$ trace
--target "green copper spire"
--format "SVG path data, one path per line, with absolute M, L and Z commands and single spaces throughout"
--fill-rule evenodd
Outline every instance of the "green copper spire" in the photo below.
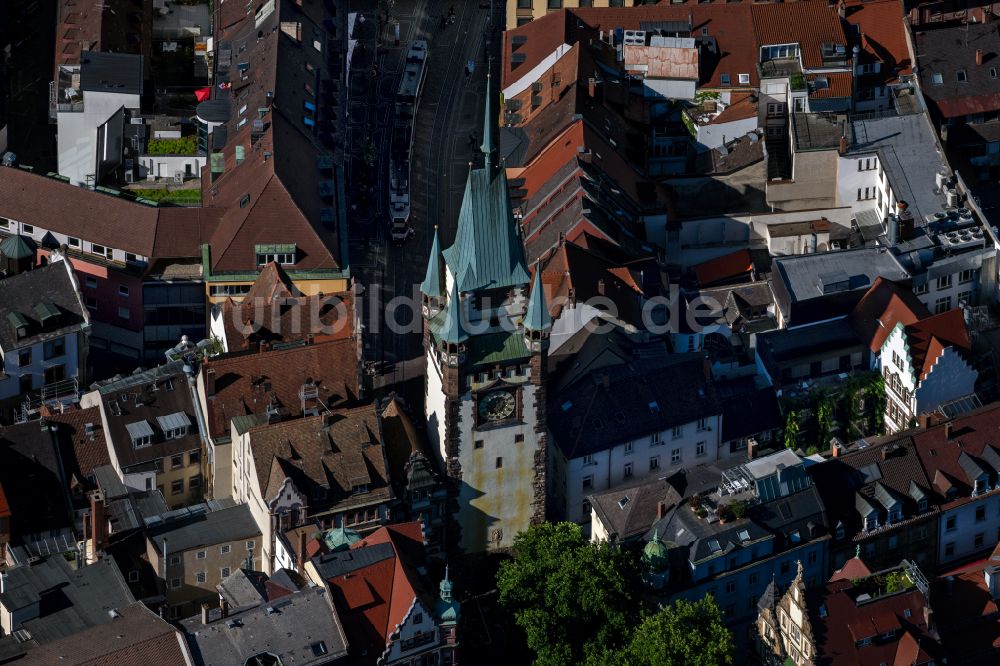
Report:
M 536 263 L 535 274 L 530 294 L 529 301 L 523 323 L 526 330 L 534 331 L 538 332 L 550 329 L 552 324 L 550 315 L 548 311 L 545 299 L 543 287 L 541 280 L 541 268 L 540 263 Z
M 453 284 L 447 307 L 444 314 L 444 320 L 438 333 L 438 336 L 441 341 L 451 344 L 459 344 L 464 342 L 468 339 L 468 335 L 462 324 L 462 316 L 461 312 L 462 308 L 457 284 Z
M 452 591 L 452 584 L 448 575 L 448 569 L 446 565 L 446 570 L 444 578 L 441 582 L 439 588 L 440 592 L 438 600 L 436 600 L 435 607 L 436 614 L 442 623 L 453 624 L 458 621 L 460 614 L 460 604 L 453 598 Z
M 491 162 L 493 158 L 493 154 L 496 150 L 494 134 L 495 119 L 493 115 L 492 107 L 491 82 L 491 75 L 488 70 L 487 76 L 486 89 L 486 100 L 484 116 L 484 126 L 483 141 L 480 147 L 481 151 L 486 157 L 486 163 L 487 167 L 491 166 Z
M 428 261 L 425 277 L 420 286 L 421 293 L 427 296 L 433 297 L 437 297 L 441 296 L 443 291 L 442 284 L 440 267 L 441 263 L 441 256 L 438 229 L 435 224 L 433 241 Z

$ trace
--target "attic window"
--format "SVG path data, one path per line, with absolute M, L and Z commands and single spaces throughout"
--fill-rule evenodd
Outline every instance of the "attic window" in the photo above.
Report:
M 958 82 L 966 82 L 967 80 L 967 75 L 965 70 L 958 70 L 956 74 L 956 79 L 957 77 Z
M 937 72 L 933 72 L 931 76 L 933 86 L 934 85 L 943 85 L 943 75 Z
M 713 539 L 708 542 L 708 546 L 711 552 L 714 553 L 720 552 L 722 549 L 720 544 L 718 540 Z
M 656 414 L 660 412 L 660 407 L 656 401 L 652 401 L 647 404 L 651 414 Z
M 748 530 L 742 530 L 738 532 L 738 536 L 741 542 L 746 542 L 750 540 L 750 536 Z
M 567 402 L 562 403 L 561 408 L 563 412 L 565 412 L 572 408 L 572 404 L 574 404 L 570 401 L 565 401 Z
M 629 503 L 631 501 L 629 496 L 626 495 L 618 500 L 618 504 L 619 508 L 623 510 Z
M 263 266 L 273 261 L 281 265 L 294 265 L 297 253 L 297 246 L 294 244 L 274 244 L 272 245 L 256 245 L 255 250 L 258 266 Z
M 133 447 L 139 448 L 151 445 L 153 434 L 153 430 L 146 420 L 126 424 L 126 428 L 132 441 Z
M 990 67 L 990 72 L 991 78 L 996 79 L 997 77 L 997 71 L 995 67 Z
M 328 650 L 327 647 L 323 641 L 316 642 L 318 643 L 313 643 L 310 647 L 314 656 L 318 657 L 327 654 Z
M 240 204 L 240 208 L 244 208 L 248 206 L 250 202 L 250 196 L 249 194 L 245 194 L 241 197 Z
M 731 78 L 729 73 L 722 73 L 720 77 L 721 85 L 723 86 L 727 86 L 731 85 Z
M 750 82 L 750 74 L 748 73 L 740 73 L 739 76 L 739 83 L 742 84 L 749 84 Z

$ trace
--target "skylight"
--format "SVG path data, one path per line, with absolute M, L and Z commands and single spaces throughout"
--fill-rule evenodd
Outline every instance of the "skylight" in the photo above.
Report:
M 721 547 L 719 541 L 715 539 L 713 539 L 708 542 L 708 546 L 711 552 L 715 553 L 721 551 Z
M 931 76 L 933 85 L 943 85 L 943 74 L 935 72 Z
M 959 82 L 966 82 L 967 80 L 967 75 L 965 70 L 958 70 L 956 74 L 956 77 Z
M 750 540 L 750 536 L 748 530 L 742 530 L 738 532 L 738 536 L 741 541 L 745 542 Z
M 659 413 L 660 409 L 658 404 L 656 401 L 652 401 L 648 403 L 648 405 L 650 412 L 654 414 Z
M 625 495 L 618 501 L 618 505 L 620 509 L 624 509 L 626 505 L 630 502 L 630 500 L 629 496 Z

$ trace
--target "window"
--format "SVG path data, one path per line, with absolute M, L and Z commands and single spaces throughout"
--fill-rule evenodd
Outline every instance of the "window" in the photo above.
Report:
M 193 450 L 188 453 L 188 464 L 192 465 L 196 464 L 200 462 L 200 450 Z
M 129 582 L 139 582 L 139 570 L 130 570 L 128 577 Z
M 93 254 L 102 256 L 109 260 L 113 258 L 113 249 L 101 245 L 95 244 L 91 244 L 91 253 Z
M 171 581 L 171 587 L 174 589 L 180 588 L 182 583 L 181 579 L 179 578 L 173 578 Z
M 22 233 L 26 235 L 33 235 L 34 231 L 34 227 L 31 225 L 26 224 L 22 224 Z
M 68 237 L 67 240 L 68 242 L 68 246 L 76 248 L 80 248 L 80 239 L 72 237 Z
M 633 463 L 625 463 L 623 470 L 623 477 L 626 479 L 633 477 Z
M 976 522 L 980 522 L 985 521 L 986 517 L 986 508 L 987 507 L 983 506 L 976 507 L 975 518 Z
M 951 309 L 951 296 L 936 299 L 934 311 L 936 315 L 947 311 Z
M 974 275 L 974 269 L 967 269 L 959 272 L 959 284 L 963 284 L 968 283 L 973 281 Z
M 32 361 L 32 353 L 30 349 L 19 351 L 18 356 L 18 361 L 19 367 L 23 367 L 31 365 Z
M 588 490 L 593 488 L 593 475 L 589 475 L 584 477 L 583 476 L 582 485 L 583 490 Z
M 933 72 L 931 76 L 933 85 L 943 85 L 943 75 L 937 72 Z
M 255 548 L 255 540 L 247 540 L 246 543 L 246 550 L 252 552 Z
M 548 0 L 547 5 L 548 9 L 558 9 L 562 8 L 563 4 L 562 0 Z
M 734 593 L 736 588 L 735 581 L 727 581 L 725 585 L 725 593 L 730 594 Z
M 629 441 L 624 443 L 624 451 L 625 455 L 630 455 L 633 451 L 633 441 Z
M 227 578 L 230 574 L 230 568 L 228 567 L 224 567 L 220 570 L 220 574 L 223 579 Z
M 990 70 L 990 75 L 993 79 L 997 78 L 997 70 L 995 67 L 991 67 Z
M 294 265 L 295 261 L 295 253 L 257 253 L 257 262 L 260 267 L 273 261 L 281 265 Z
M 721 73 L 720 80 L 721 86 L 726 87 L 731 85 L 731 78 L 729 73 Z
M 958 82 L 967 82 L 967 75 L 965 69 L 956 71 L 956 78 Z
M 984 533 L 978 533 L 974 535 L 974 548 L 982 548 L 984 544 Z
M 584 500 L 581 505 L 582 515 L 585 518 L 589 517 L 591 513 L 592 508 L 591 504 L 588 500 Z
M 790 563 L 787 561 L 785 561 L 781 563 L 780 568 L 780 572 L 783 576 L 784 575 L 788 574 L 790 569 Z
M 709 429 L 708 422 L 707 418 L 700 418 L 697 423 L 697 431 L 705 431 Z
M 522 434 L 515 434 L 514 439 L 515 443 L 523 443 L 524 441 L 524 435 Z
M 225 544 L 220 546 L 220 554 L 225 555 L 225 554 L 229 554 L 231 551 L 231 545 L 229 544 Z
M 928 502 L 927 498 L 922 498 L 918 501 L 917 506 L 918 512 L 923 512 L 927 510 L 928 506 Z
M 661 432 L 654 432 L 650 438 L 651 445 L 657 445 L 661 443 Z
M 328 653 L 328 649 L 324 641 L 321 641 L 311 644 L 310 648 L 315 657 L 319 657 Z
M 205 550 L 201 550 L 196 552 L 196 559 L 205 559 L 207 554 Z
M 0 217 L 0 229 L 8 229 L 10 221 L 6 218 L 4 218 Z
M 817 554 L 815 551 L 808 553 L 807 559 L 807 563 L 810 564 L 815 564 L 817 560 Z
M 85 286 L 92 289 L 97 287 L 97 281 L 96 277 L 90 276 L 86 276 L 85 281 Z
M 945 545 L 945 556 L 953 556 L 955 552 L 955 542 L 947 542 Z
M 649 471 L 657 470 L 659 467 L 659 456 L 654 456 L 649 459 Z
M 901 369 L 904 367 L 902 359 L 896 351 L 892 351 L 892 361 L 894 366 Z
M 196 575 L 196 582 L 200 584 L 204 584 L 206 581 L 207 576 L 205 572 L 197 572 Z
M 130 310 L 128 307 L 120 306 L 118 308 L 118 317 L 124 320 L 130 320 Z
M 125 258 L 127 263 L 138 263 L 138 257 L 135 253 L 125 252 Z
M 952 284 L 952 275 L 948 274 L 940 277 L 937 280 L 937 288 L 938 290 L 950 288 Z
M 893 550 L 897 548 L 898 544 L 898 538 L 895 534 L 888 537 L 888 549 Z
M 482 449 L 484 445 L 484 440 L 480 439 L 474 441 L 474 448 L 477 449 Z
M 118 290 L 119 295 L 124 297 L 128 297 L 130 292 L 129 287 L 123 285 L 119 285 Z
M 749 575 L 749 583 L 750 585 L 754 585 L 758 583 L 759 578 L 759 574 L 755 572 Z
M 171 487 L 171 495 L 177 495 L 184 493 L 184 479 L 177 479 L 172 482 Z
M 172 555 L 169 560 L 170 565 L 173 566 L 180 564 L 182 558 L 178 555 Z
M 43 346 L 44 355 L 44 359 L 48 360 L 65 355 L 65 338 L 61 337 L 45 342 Z
M 681 438 L 683 434 L 683 426 L 674 426 L 672 429 L 672 438 L 677 439 Z
M 730 604 L 725 607 L 723 611 L 724 615 L 724 618 L 732 618 L 735 613 L 735 604 Z
M 189 489 L 193 491 L 201 487 L 201 475 L 200 475 L 195 475 L 190 477 L 188 483 Z
M 183 454 L 179 454 L 171 456 L 171 469 L 177 469 L 183 467 Z
M 971 305 L 973 301 L 973 291 L 965 291 L 958 294 L 957 299 L 960 305 L 964 303 L 968 305 Z
M 750 73 L 739 73 L 739 84 L 746 85 L 750 83 Z
M 700 457 L 706 454 L 706 441 L 701 441 L 696 444 L 696 455 Z
M 682 458 L 681 455 L 681 448 L 676 448 L 671 451 L 671 464 L 675 465 L 680 463 Z
M 503 466 L 503 458 L 501 457 L 497 457 L 495 461 L 495 468 L 500 470 Z

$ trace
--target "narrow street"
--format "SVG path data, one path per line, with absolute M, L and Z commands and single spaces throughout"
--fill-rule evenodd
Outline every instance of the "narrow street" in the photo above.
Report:
M 454 238 L 455 225 L 470 162 L 475 159 L 481 138 L 486 71 L 490 65 L 498 72 L 500 30 L 491 27 L 502 23 L 503 2 L 452 2 L 445 0 L 397 0 L 388 7 L 389 23 L 384 22 L 388 2 L 382 1 L 373 9 L 371 0 L 354 0 L 351 10 L 366 18 L 355 22 L 354 37 L 359 40 L 352 62 L 348 132 L 351 160 L 347 167 L 350 195 L 349 217 L 351 270 L 365 290 L 362 313 L 365 358 L 385 369 L 375 387 L 395 386 L 419 409 L 422 391 L 402 387 L 423 374 L 419 312 L 403 306 L 397 310 L 397 321 L 408 331 L 399 335 L 389 330 L 384 319 L 385 306 L 398 297 L 410 299 L 419 308 L 418 286 L 425 269 L 435 224 L 439 226 L 444 247 Z M 417 38 L 428 41 L 427 72 L 416 115 L 411 163 L 411 221 L 415 234 L 398 246 L 388 240 L 388 157 L 394 98 L 409 43 Z M 456 17 L 452 25 L 441 25 L 453 5 Z M 465 74 L 469 60 L 475 64 L 472 75 Z M 395 27 L 399 25 L 399 44 L 395 43 Z M 410 326 L 412 316 L 419 320 Z

